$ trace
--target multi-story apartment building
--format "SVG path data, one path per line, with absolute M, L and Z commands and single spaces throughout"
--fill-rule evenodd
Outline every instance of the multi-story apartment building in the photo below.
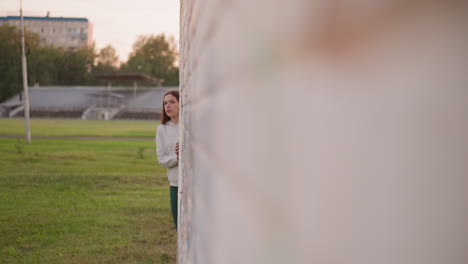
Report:
M 56 47 L 63 47 L 71 49 L 75 49 L 92 45 L 92 25 L 87 18 L 76 18 L 54 17 L 49 17 L 48 15 L 44 17 L 37 17 L 25 16 L 24 21 L 25 29 L 37 33 L 40 37 L 41 44 L 46 45 L 52 45 Z M 15 26 L 19 28 L 20 26 L 20 16 L 7 16 L 5 17 L 0 17 L 0 25 L 7 24 Z

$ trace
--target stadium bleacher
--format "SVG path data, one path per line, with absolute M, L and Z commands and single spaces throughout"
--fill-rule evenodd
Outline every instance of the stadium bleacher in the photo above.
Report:
M 31 118 L 70 118 L 93 119 L 130 119 L 159 120 L 162 107 L 162 98 L 165 93 L 170 90 L 175 90 L 179 87 L 166 87 L 140 88 L 135 92 L 133 87 L 86 87 L 80 86 L 74 87 L 58 86 L 48 87 L 29 87 L 30 111 Z M 22 117 L 24 114 L 19 94 L 0 104 L 0 117 Z M 96 113 L 88 114 L 92 111 L 102 111 Z

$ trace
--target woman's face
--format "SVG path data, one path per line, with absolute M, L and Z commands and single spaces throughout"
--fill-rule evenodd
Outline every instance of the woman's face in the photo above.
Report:
M 179 103 L 176 97 L 171 94 L 169 94 L 165 96 L 163 101 L 164 109 L 168 117 L 169 116 L 172 120 L 174 117 L 178 117 L 179 113 Z

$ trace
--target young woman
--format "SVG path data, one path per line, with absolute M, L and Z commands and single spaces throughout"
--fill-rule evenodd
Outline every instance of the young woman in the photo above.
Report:
M 170 184 L 170 199 L 173 219 L 177 230 L 178 194 L 178 160 L 179 148 L 178 144 L 179 136 L 179 125 L 178 127 L 179 119 L 179 91 L 168 91 L 163 98 L 163 107 L 161 117 L 161 124 L 158 126 L 156 136 L 156 150 L 159 164 L 167 168 L 167 173 Z

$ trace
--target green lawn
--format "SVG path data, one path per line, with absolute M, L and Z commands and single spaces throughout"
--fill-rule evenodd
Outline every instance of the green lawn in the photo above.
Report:
M 105 121 L 95 120 L 58 119 L 31 119 L 31 131 L 32 137 L 37 136 L 90 136 L 113 137 L 154 137 L 155 135 L 156 128 L 159 123 L 148 121 L 138 121 L 116 120 Z M 0 118 L 0 135 L 25 135 L 25 124 L 24 119 L 12 119 Z
M 175 263 L 176 233 L 170 213 L 168 182 L 165 169 L 156 164 L 154 140 L 105 140 L 37 139 L 33 137 L 33 144 L 27 145 L 24 141 L 13 138 L 0 138 L 0 263 Z M 155 124 L 148 122 L 56 120 L 33 120 L 33 129 L 36 125 L 36 134 L 49 135 L 53 130 L 56 136 L 73 135 L 73 127 L 82 135 L 97 136 L 154 136 Z M 0 135 L 17 133 L 3 125 L 17 122 L 22 126 L 21 120 L 10 120 L 0 119 Z

